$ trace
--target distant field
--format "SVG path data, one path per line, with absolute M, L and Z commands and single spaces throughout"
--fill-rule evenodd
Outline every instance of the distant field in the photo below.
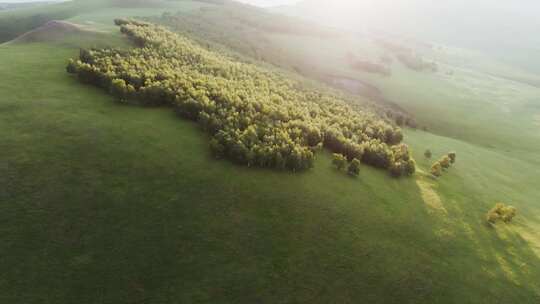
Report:
M 187 11 L 196 10 L 204 7 L 208 7 L 213 5 L 204 2 L 190 1 L 172 1 L 161 7 L 153 8 L 144 7 L 136 8 L 125 8 L 119 7 L 113 8 L 109 8 L 105 10 L 99 10 L 92 12 L 82 13 L 69 19 L 69 21 L 81 24 L 90 25 L 100 29 L 108 29 L 116 32 L 117 30 L 113 23 L 114 18 L 135 17 L 158 16 L 166 12 Z
M 188 11 L 194 9 L 212 5 L 205 2 L 193 1 L 172 1 L 156 0 L 148 2 L 141 2 L 137 0 L 75 0 L 62 3 L 47 5 L 33 5 L 29 7 L 12 10 L 0 11 L 0 43 L 11 40 L 26 32 L 42 25 L 52 20 L 68 20 L 86 25 L 91 25 L 95 28 L 101 30 L 111 29 L 114 18 L 130 16 L 136 17 L 139 16 L 161 15 L 164 11 Z
M 537 98 L 540 94 L 540 89 L 519 83 L 497 78 L 481 73 L 465 70 L 456 70 L 452 76 L 445 76 L 441 74 L 436 76 L 421 74 L 399 68 L 394 71 L 395 77 L 387 79 L 374 79 L 373 81 L 391 99 L 400 101 L 400 105 L 414 113 L 420 122 L 429 126 L 435 132 L 494 149 L 502 153 L 507 153 L 513 157 L 524 159 L 538 163 L 535 155 L 540 149 L 540 133 L 534 118 L 540 111 L 540 102 Z
M 319 154 L 313 171 L 296 174 L 240 167 L 210 158 L 206 135 L 196 125 L 177 118 L 170 110 L 120 105 L 99 89 L 82 85 L 65 71 L 66 60 L 77 55 L 80 47 L 129 46 L 117 33 L 87 32 L 52 42 L 14 43 L 0 46 L 0 181 L 0 294 L 0 303 L 356 303 L 360 300 L 369 303 L 538 303 L 540 299 L 540 259 L 538 166 L 532 160 L 538 149 L 534 131 L 540 124 L 535 88 L 458 71 L 442 85 L 433 76 L 397 69 L 391 78 L 368 77 L 440 135 L 407 129 L 404 139 L 412 148 L 420 170 L 414 178 L 392 179 L 384 172 L 363 165 L 357 180 L 332 169 L 330 154 Z M 484 223 L 485 212 L 500 200 L 519 208 L 515 223 L 491 228 Z M 422 156 L 427 147 L 438 157 L 452 149 L 458 152 L 457 164 L 436 181 L 427 174 L 431 163 Z M 107 22 L 114 17 L 108 12 L 98 11 L 70 19 L 74 22 Z M 471 95 L 455 100 L 458 93 Z M 486 111 L 477 115 L 481 103 Z M 420 108 L 420 102 L 434 105 Z

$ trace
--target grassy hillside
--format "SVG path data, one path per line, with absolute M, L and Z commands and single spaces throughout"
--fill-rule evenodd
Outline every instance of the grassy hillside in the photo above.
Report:
M 6 11 L 0 11 L 0 43 L 8 41 L 13 39 L 52 20 L 61 20 L 74 16 L 83 11 L 89 11 L 97 9 L 105 0 L 98 1 L 73 1 L 49 5 L 36 5 L 28 7 Z
M 386 173 L 364 166 L 356 180 L 332 169 L 329 154 L 318 154 L 314 170 L 299 174 L 239 167 L 210 157 L 205 133 L 165 109 L 121 105 L 99 89 L 83 85 L 65 72 L 66 59 L 77 55 L 80 47 L 116 45 L 128 48 L 128 43 L 112 33 L 84 33 L 58 41 L 34 43 L 14 43 L 0 46 L 0 186 L 0 229 L 4 238 L 0 244 L 0 302 L 21 303 L 359 303 L 537 303 L 540 299 L 540 239 L 538 233 L 540 191 L 536 188 L 537 167 L 520 155 L 420 131 L 405 132 L 421 171 L 428 172 L 430 162 L 422 158 L 423 151 L 429 147 L 437 157 L 453 149 L 458 152 L 458 163 L 437 181 L 420 171 L 414 178 L 390 179 Z M 484 213 L 499 200 L 515 205 L 520 213 L 512 225 L 485 226 Z M 462 123 L 458 120 L 440 126 L 449 132 Z
M 232 48 L 245 55 L 298 72 L 305 76 L 332 84 L 346 80 L 349 91 L 379 100 L 393 103 L 412 114 L 421 126 L 427 126 L 432 132 L 484 146 L 509 155 L 537 163 L 536 154 L 540 149 L 540 135 L 538 131 L 539 103 L 536 97 L 540 95 L 539 80 L 537 76 L 507 65 L 476 52 L 404 39 L 398 36 L 349 33 L 338 35 L 312 35 L 313 32 L 325 33 L 326 29 L 315 25 L 311 26 L 311 32 L 293 32 L 271 28 L 250 26 L 249 20 L 260 19 L 265 24 L 280 21 L 283 29 L 301 21 L 294 19 L 284 19 L 256 9 L 244 9 L 238 5 L 223 5 L 207 9 L 180 13 L 175 16 L 165 16 L 151 20 L 168 25 L 180 32 L 197 38 L 203 41 L 208 40 Z M 425 62 L 436 62 L 437 72 L 418 71 L 408 68 L 398 60 L 397 48 L 402 48 L 420 56 Z M 354 62 L 380 63 L 386 60 L 390 63 L 380 64 L 392 72 L 386 76 L 356 68 Z M 391 45 L 394 49 L 382 45 L 381 41 Z
M 527 166 L 466 144 L 417 132 L 408 134 L 418 152 L 427 145 L 438 147 L 437 153 L 456 148 L 460 153 L 459 164 L 438 183 L 420 174 L 416 179 L 395 180 L 365 166 L 359 179 L 351 179 L 332 170 L 328 156 L 321 156 L 314 171 L 299 175 L 238 168 L 226 162 L 210 160 L 203 133 L 193 125 L 179 120 L 168 111 L 118 105 L 100 91 L 79 84 L 64 73 L 65 58 L 74 55 L 78 50 L 45 44 L 26 44 L 1 47 L 2 76 L 1 125 L 3 144 L 1 151 L 3 184 L 1 229 L 7 236 L 1 247 L 1 297 L 7 301 L 66 303 L 91 303 L 97 298 L 116 303 L 143 301 L 151 303 L 185 301 L 245 303 L 290 301 L 355 303 L 360 296 L 371 302 L 393 302 L 403 299 L 413 302 L 453 302 L 469 298 L 473 302 L 495 299 L 533 303 L 538 291 L 540 261 L 531 246 L 517 233 L 517 229 L 531 230 L 523 216 L 515 225 L 489 228 L 482 223 L 484 211 L 496 200 L 513 201 L 524 214 L 530 214 L 527 203 L 531 197 L 512 187 L 502 187 L 509 178 L 525 183 L 529 178 L 521 173 Z M 478 173 L 493 163 L 506 165 L 484 177 Z M 50 77 L 42 79 L 38 70 L 50 70 Z M 19 273 L 32 273 L 31 277 L 22 278 Z M 522 183 L 523 189 L 530 189 L 530 184 Z M 395 286 L 390 293 L 384 286 Z
M 142 1 L 138 0 L 75 0 L 66 2 L 54 4 L 34 5 L 12 10 L 0 11 L 0 43 L 11 40 L 52 20 L 64 20 L 69 19 L 80 24 L 92 25 L 96 29 L 102 30 L 110 28 L 114 19 L 115 18 L 127 16 L 140 16 L 159 15 L 166 11 L 173 11 L 186 10 L 212 5 L 204 2 L 179 0 L 177 1 L 155 0 Z

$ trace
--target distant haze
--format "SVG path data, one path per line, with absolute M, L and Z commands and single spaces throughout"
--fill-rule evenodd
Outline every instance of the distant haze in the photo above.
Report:
M 60 2 L 71 1 L 69 0 L 0 0 L 0 3 L 22 3 L 39 2 Z
M 265 7 L 279 6 L 288 5 L 292 5 L 297 3 L 301 1 L 299 0 L 236 0 L 236 1 L 249 4 L 256 6 Z
M 269 7 L 274 6 L 291 5 L 300 2 L 300 0 L 236 0 L 236 1 L 262 7 Z M 54 2 L 71 1 L 69 0 L 55 0 L 51 1 L 43 0 L 0 0 L 0 3 L 18 3 L 41 2 L 51 2 L 56 1 Z M 91 0 L 85 0 L 88 1 L 93 1 Z
M 485 51 L 518 64 L 522 67 L 540 72 L 540 54 L 539 50 L 540 40 L 538 33 L 540 26 L 540 1 L 530 0 L 497 1 L 489 0 L 355 0 L 304 0 L 282 12 L 305 17 L 326 25 L 357 31 L 370 30 L 377 30 L 432 42 Z

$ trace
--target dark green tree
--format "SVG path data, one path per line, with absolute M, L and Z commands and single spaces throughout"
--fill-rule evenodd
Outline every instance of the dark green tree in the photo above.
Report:
M 332 164 L 339 170 L 340 170 L 344 169 L 347 165 L 347 161 L 346 157 L 341 154 L 335 153 L 334 152 L 333 157 Z
M 360 167 L 361 163 L 358 159 L 354 158 L 350 163 L 347 171 L 350 176 L 358 176 L 360 172 Z
M 450 157 L 450 161 L 453 165 L 455 163 L 456 159 L 456 152 L 452 152 L 454 151 L 448 153 L 448 155 L 449 159 Z

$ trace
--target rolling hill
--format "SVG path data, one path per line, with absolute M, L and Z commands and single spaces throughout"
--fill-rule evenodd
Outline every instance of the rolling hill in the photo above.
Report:
M 222 4 L 194 1 L 181 1 L 127 9 L 109 1 L 91 3 L 77 0 L 71 4 L 72 14 L 52 18 L 63 20 L 44 26 L 18 27 L 14 33 L 34 30 L 41 39 L 20 39 L 0 46 L 0 227 L 3 237 L 0 247 L 0 301 L 10 303 L 359 303 L 538 303 L 540 296 L 539 191 L 536 186 L 540 163 L 535 161 L 540 111 L 535 87 L 486 74 L 472 67 L 464 68 L 452 63 L 458 57 L 446 50 L 443 71 L 454 70 L 454 74 L 418 72 L 394 62 L 391 77 L 349 70 L 324 45 L 342 39 L 274 32 L 243 21 L 242 29 L 256 35 L 281 52 L 281 57 L 247 52 L 235 45 L 257 42 L 232 35 L 222 36 L 201 26 L 195 31 L 193 19 L 213 18 L 217 25 L 236 26 L 238 16 L 228 16 Z M 394 179 L 383 171 L 363 165 L 358 178 L 351 178 L 333 169 L 328 151 L 317 154 L 314 168 L 302 173 L 243 167 L 211 157 L 207 135 L 195 123 L 183 120 L 166 108 L 125 105 L 98 88 L 82 84 L 64 70 L 69 59 L 77 56 L 81 48 L 115 47 L 126 50 L 135 47 L 113 27 L 114 17 L 147 16 L 195 39 L 212 51 L 238 55 L 237 59 L 274 69 L 295 79 L 311 78 L 321 88 L 315 73 L 302 72 L 297 76 L 292 63 L 301 59 L 323 71 L 334 71 L 375 85 L 385 97 L 415 116 L 430 132 L 408 128 L 403 132 L 417 162 L 417 174 L 411 178 Z M 485 225 L 485 213 L 499 200 L 517 207 L 518 215 L 512 224 Z M 459 154 L 456 164 L 437 180 L 430 176 L 431 161 L 422 156 L 428 148 L 436 158 L 454 149 Z M 7 17 L 0 13 L 0 23 L 27 19 L 26 8 Z M 365 40 L 358 46 L 367 45 L 378 56 L 380 48 Z M 197 17 L 172 24 L 174 15 Z M 234 6 L 241 19 L 253 12 Z M 57 3 L 46 10 L 57 10 Z

